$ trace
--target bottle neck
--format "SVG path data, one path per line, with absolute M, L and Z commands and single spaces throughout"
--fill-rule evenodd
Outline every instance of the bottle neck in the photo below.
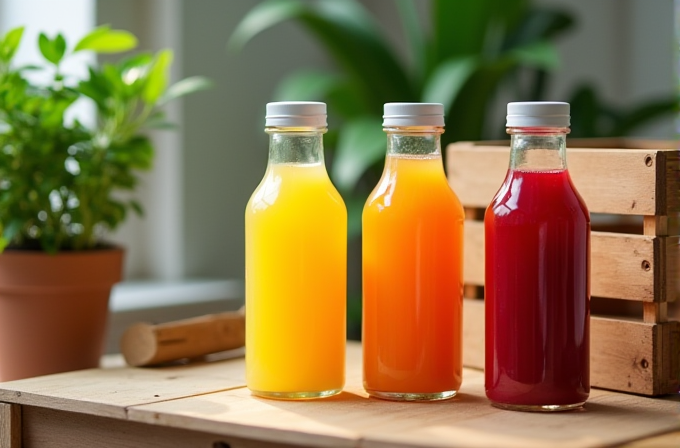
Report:
M 269 164 L 312 164 L 323 163 L 324 159 L 323 146 L 323 134 L 326 132 L 327 128 L 268 127 L 264 130 L 269 134 Z
M 441 135 L 444 131 L 443 127 L 419 126 L 405 127 L 385 127 L 384 130 L 387 134 L 387 155 L 401 155 L 424 156 L 429 157 L 437 155 L 441 155 Z
M 559 127 L 509 127 L 506 132 L 511 135 L 510 169 L 526 171 L 552 171 L 563 170 L 567 169 L 566 158 L 566 136 L 569 132 L 569 128 Z

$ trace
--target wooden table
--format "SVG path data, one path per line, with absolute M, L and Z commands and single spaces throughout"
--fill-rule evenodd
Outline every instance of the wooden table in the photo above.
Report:
M 110 364 L 102 368 L 0 383 L 0 448 L 61 447 L 189 447 L 226 448 L 310 446 L 321 447 L 548 447 L 626 446 L 631 447 L 680 447 L 680 397 L 653 399 L 593 389 L 585 410 L 558 414 L 540 414 L 503 411 L 491 407 L 484 394 L 482 372 L 466 369 L 463 386 L 457 397 L 448 401 L 428 403 L 397 403 L 368 398 L 361 386 L 361 346 L 352 342 L 348 345 L 347 384 L 344 392 L 336 397 L 308 402 L 277 401 L 254 398 L 244 386 L 244 360 L 240 355 L 233 359 L 159 368 L 133 368 Z

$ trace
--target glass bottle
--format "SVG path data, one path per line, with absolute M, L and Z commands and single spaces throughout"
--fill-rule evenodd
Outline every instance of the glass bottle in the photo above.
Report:
M 364 387 L 370 395 L 382 399 L 417 401 L 446 399 L 456 395 L 462 380 L 461 337 L 462 315 L 462 247 L 464 214 L 461 204 L 447 182 L 441 157 L 440 137 L 444 130 L 443 106 L 439 104 L 409 103 L 387 103 L 384 109 L 384 130 L 387 134 L 387 154 L 382 177 L 366 202 L 363 212 L 362 248 L 363 252 L 363 311 Z
M 330 396 L 339 393 L 344 386 L 346 326 L 346 287 L 347 213 L 343 200 L 328 178 L 323 155 L 323 135 L 326 131 L 326 104 L 314 102 L 281 102 L 267 104 L 266 131 L 269 135 L 269 160 L 264 177 L 248 202 L 245 218 L 246 252 L 246 365 L 247 386 L 255 396 L 284 399 L 306 399 Z
M 510 164 L 506 179 L 485 213 L 485 286 L 486 334 L 485 386 L 487 396 L 495 406 L 512 410 L 557 411 L 580 408 L 589 396 L 589 301 L 590 219 L 588 210 L 572 183 L 566 164 L 566 136 L 569 131 L 570 117 L 569 104 L 557 102 L 508 103 L 507 131 L 511 136 Z

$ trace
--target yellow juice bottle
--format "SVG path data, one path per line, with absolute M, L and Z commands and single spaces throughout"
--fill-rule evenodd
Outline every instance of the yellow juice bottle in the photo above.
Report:
M 248 202 L 245 216 L 246 238 L 246 365 L 247 385 L 253 394 L 268 398 L 291 399 L 307 399 L 336 395 L 344 386 L 346 323 L 346 256 L 347 214 L 344 202 L 330 181 L 324 164 L 322 135 L 326 130 L 326 107 L 324 103 L 300 102 L 284 102 L 267 104 L 267 132 L 270 136 L 269 160 L 265 176 Z

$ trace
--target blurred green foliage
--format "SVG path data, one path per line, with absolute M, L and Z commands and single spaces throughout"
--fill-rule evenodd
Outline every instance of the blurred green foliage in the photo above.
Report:
M 527 0 L 431 0 L 429 6 L 430 18 L 421 18 L 415 0 L 398 0 L 384 2 L 384 7 L 396 7 L 400 17 L 406 50 L 393 47 L 382 31 L 378 20 L 357 0 L 266 0 L 254 7 L 242 20 L 230 38 L 228 45 L 232 50 L 240 50 L 257 35 L 286 21 L 293 21 L 301 26 L 324 48 L 335 63 L 335 69 L 328 71 L 301 69 L 282 79 L 274 100 L 319 100 L 327 102 L 330 120 L 335 120 L 337 131 L 331 129 L 325 143 L 332 153 L 331 177 L 348 204 L 350 236 L 360 234 L 362 205 L 381 175 L 385 151 L 385 139 L 381 125 L 382 108 L 385 102 L 406 101 L 440 102 L 444 104 L 447 128 L 442 137 L 443 146 L 453 141 L 501 138 L 505 129 L 491 129 L 490 125 L 500 121 L 491 116 L 494 100 L 502 93 L 516 101 L 546 101 L 546 91 L 552 76 L 557 76 L 561 61 L 554 42 L 575 27 L 575 19 L 569 12 L 552 7 L 538 6 Z M 572 106 L 572 137 L 626 136 L 640 126 L 677 111 L 677 98 L 672 97 L 624 108 L 607 105 L 590 85 L 581 85 L 566 99 Z
M 335 63 L 335 69 L 327 71 L 303 69 L 283 77 L 273 100 L 318 100 L 327 102 L 331 127 L 326 137 L 326 146 L 331 154 L 331 177 L 343 196 L 348 208 L 351 244 L 361 231 L 361 218 L 364 202 L 382 174 L 386 140 L 381 123 L 383 104 L 389 102 L 438 102 L 444 104 L 447 128 L 441 139 L 444 146 L 453 141 L 496 139 L 505 137 L 501 120 L 491 115 L 499 98 L 510 98 L 514 101 L 563 100 L 570 102 L 572 116 L 571 137 L 628 136 L 641 126 L 678 112 L 678 98 L 671 92 L 668 97 L 630 106 L 612 105 L 604 101 L 592 85 L 578 85 L 567 98 L 547 98 L 546 93 L 552 77 L 559 76 L 560 58 L 554 42 L 575 28 L 575 18 L 566 10 L 535 4 L 529 0 L 430 0 L 428 17 L 421 17 L 415 0 L 383 1 L 383 7 L 398 9 L 405 48 L 395 48 L 383 32 L 378 20 L 357 0 L 265 0 L 255 7 L 242 19 L 227 44 L 233 50 L 243 50 L 247 43 L 261 33 L 284 22 L 293 21 L 304 29 L 324 48 Z M 361 288 L 350 283 L 348 303 L 348 336 L 357 339 L 361 332 Z

